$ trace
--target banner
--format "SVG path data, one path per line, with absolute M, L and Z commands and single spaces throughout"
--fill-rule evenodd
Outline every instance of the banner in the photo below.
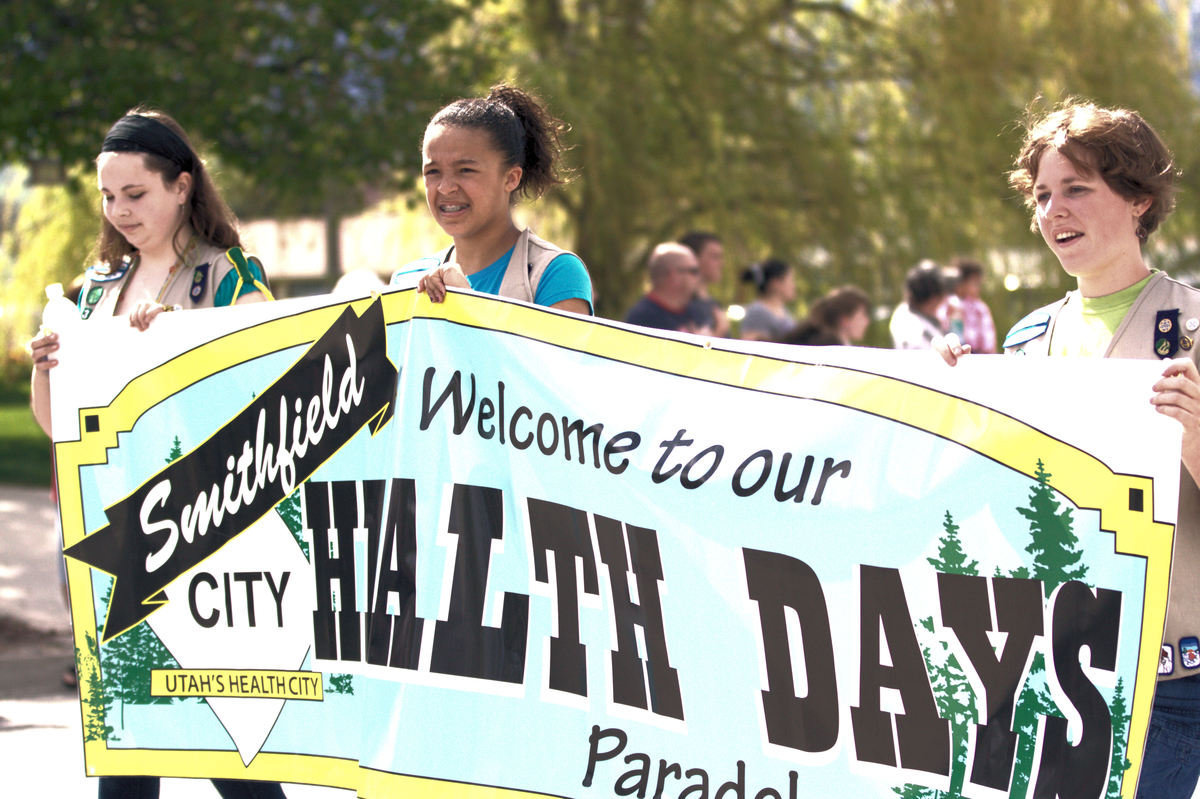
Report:
M 771 799 L 829 795 L 1133 797 L 1158 665 L 1178 489 L 1180 430 L 1147 402 L 1160 363 L 972 356 L 953 369 L 929 353 L 755 345 L 644 330 L 459 291 L 438 306 L 407 289 L 345 302 L 326 297 L 163 315 L 143 334 L 116 320 L 92 319 L 67 334 L 53 386 L 56 453 L 89 774 L 233 777 L 355 788 L 361 796 L 508 796 Z

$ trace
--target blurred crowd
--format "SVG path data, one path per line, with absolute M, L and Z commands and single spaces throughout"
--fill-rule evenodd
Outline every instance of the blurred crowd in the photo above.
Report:
M 665 242 L 654 247 L 646 264 L 648 290 L 626 313 L 626 322 L 651 328 L 749 340 L 814 346 L 862 344 L 873 321 L 887 318 L 891 345 L 897 349 L 931 349 L 936 339 L 953 332 L 976 353 L 997 352 L 996 333 L 991 311 L 982 297 L 984 270 L 978 261 L 961 257 L 943 265 L 926 259 L 908 271 L 903 288 L 893 297 L 874 299 L 853 284 L 836 287 L 817 297 L 799 299 L 793 263 L 773 256 L 742 268 L 739 280 L 753 289 L 753 300 L 745 304 L 723 302 L 717 295 L 725 280 L 726 256 L 720 235 L 709 231 L 690 231 L 675 242 Z

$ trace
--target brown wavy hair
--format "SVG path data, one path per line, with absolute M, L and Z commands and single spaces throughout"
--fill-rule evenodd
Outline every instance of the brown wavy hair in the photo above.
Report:
M 1057 150 L 1084 176 L 1098 174 L 1115 193 L 1128 200 L 1150 199 L 1151 203 L 1139 220 L 1137 235 L 1143 243 L 1174 208 L 1175 182 L 1178 174 L 1170 151 L 1157 133 L 1137 112 L 1119 108 L 1104 108 L 1077 98 L 1070 98 L 1045 116 L 1027 119 L 1025 139 L 1008 177 L 1010 185 L 1024 195 L 1027 206 L 1031 211 L 1037 207 L 1033 191 L 1041 157 L 1050 148 Z M 1030 227 L 1037 231 L 1036 213 Z

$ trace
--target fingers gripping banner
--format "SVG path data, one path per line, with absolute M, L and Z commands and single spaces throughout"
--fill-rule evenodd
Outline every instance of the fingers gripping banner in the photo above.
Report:
M 951 370 L 929 354 L 742 344 L 644 331 L 462 292 L 437 305 L 408 290 L 343 304 L 320 298 L 163 316 L 148 335 L 97 319 L 54 376 L 56 451 L 89 773 L 235 777 L 352 787 L 362 795 L 768 798 L 830 795 L 1133 796 L 1149 716 L 1164 616 L 1178 483 L 1179 431 L 1145 402 L 1158 364 L 976 357 Z

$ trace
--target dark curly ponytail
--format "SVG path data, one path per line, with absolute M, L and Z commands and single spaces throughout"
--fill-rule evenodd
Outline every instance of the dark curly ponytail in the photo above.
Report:
M 537 98 L 518 88 L 501 84 L 491 88 L 487 97 L 460 99 L 448 105 L 435 114 L 429 123 L 481 129 L 488 133 L 495 147 L 503 156 L 506 166 L 521 166 L 522 176 L 513 196 L 539 198 L 550 187 L 564 182 L 558 163 L 563 147 L 560 137 L 570 128 L 565 123 L 552 116 Z

